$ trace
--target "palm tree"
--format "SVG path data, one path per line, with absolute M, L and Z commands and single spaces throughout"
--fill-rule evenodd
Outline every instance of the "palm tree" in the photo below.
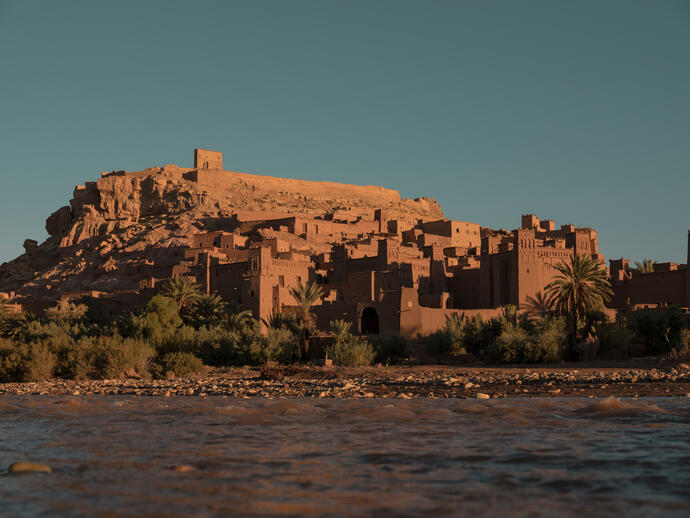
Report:
M 190 277 L 179 276 L 172 279 L 165 287 L 162 292 L 163 295 L 173 300 L 177 303 L 180 314 L 187 313 L 192 309 L 199 298 L 201 294 L 199 285 Z
M 300 353 L 303 361 L 307 359 L 309 339 L 313 333 L 315 328 L 315 322 L 314 317 L 311 311 L 312 306 L 323 296 L 323 289 L 315 281 L 308 285 L 304 285 L 300 282 L 297 287 L 290 288 L 290 293 L 296 301 L 299 308 L 298 314 L 302 322 L 301 343 L 301 349 Z
M 202 294 L 197 299 L 194 305 L 195 318 L 199 323 L 213 325 L 217 324 L 223 317 L 227 310 L 228 305 L 218 294 Z
M 527 296 L 523 305 L 523 308 L 531 318 L 543 318 L 552 315 L 553 311 L 553 302 L 540 291 L 534 296 Z
M 510 304 L 503 306 L 501 313 L 501 317 L 506 323 L 513 324 L 517 325 L 517 306 Z
M 570 319 L 571 329 L 569 344 L 568 359 L 572 359 L 575 343 L 577 339 L 578 320 L 585 317 L 588 311 L 598 307 L 608 301 L 613 294 L 606 272 L 601 266 L 601 264 L 590 256 L 574 254 L 571 258 L 569 263 L 563 262 L 553 266 L 558 271 L 553 281 L 545 287 L 547 298 L 553 302 L 555 311 L 566 316 Z
M 264 326 L 271 329 L 276 329 L 285 328 L 297 335 L 299 334 L 300 320 L 298 316 L 292 313 L 273 312 L 264 317 L 259 318 L 264 325 Z
M 341 319 L 329 321 L 330 326 L 330 330 L 331 334 L 335 337 L 336 341 L 338 341 L 350 334 L 352 323 Z
M 636 261 L 635 266 L 639 273 L 654 273 L 654 266 L 657 262 L 650 259 L 646 258 L 640 262 Z
M 29 324 L 29 318 L 34 319 L 30 314 L 28 319 L 27 315 L 22 313 L 22 314 L 7 315 L 4 319 L 0 319 L 0 336 L 11 338 L 18 338 L 24 333 Z
M 253 321 L 253 313 L 249 310 L 242 310 L 240 304 L 234 302 L 229 304 L 224 321 L 223 326 L 229 330 L 240 331 Z

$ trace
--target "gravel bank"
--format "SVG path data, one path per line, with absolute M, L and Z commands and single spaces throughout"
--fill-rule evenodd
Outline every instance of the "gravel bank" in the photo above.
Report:
M 423 366 L 346 368 L 298 367 L 295 372 L 280 379 L 263 377 L 259 369 L 249 368 L 210 369 L 206 375 L 163 380 L 136 379 L 75 381 L 59 379 L 36 383 L 12 383 L 0 385 L 0 395 L 76 395 L 209 396 L 287 398 L 294 397 L 337 398 L 485 398 L 544 396 L 554 397 L 573 396 L 603 397 L 614 396 L 690 396 L 690 367 L 686 364 L 667 364 L 626 362 L 615 366 L 596 364 L 561 364 L 557 366 L 521 367 L 467 367 Z

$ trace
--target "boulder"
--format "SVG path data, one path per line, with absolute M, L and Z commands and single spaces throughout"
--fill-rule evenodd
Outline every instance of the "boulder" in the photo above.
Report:
M 26 239 L 23 244 L 24 249 L 27 254 L 32 254 L 36 251 L 38 247 L 38 243 L 36 240 L 30 239 Z
M 52 214 L 46 221 L 46 230 L 50 236 L 60 236 L 66 233 L 71 226 L 73 221 L 71 210 L 69 206 L 63 206 Z

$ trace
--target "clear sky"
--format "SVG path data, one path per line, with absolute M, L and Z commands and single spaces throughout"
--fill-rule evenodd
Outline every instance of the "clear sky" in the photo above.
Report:
M 226 169 L 306 179 L 320 179 L 397 188 L 406 197 L 429 196 L 438 200 L 448 217 L 498 228 L 518 228 L 523 212 L 599 230 L 601 252 L 610 257 L 685 262 L 690 209 L 690 2 L 681 0 L 567 1 L 328 1 L 62 1 L 0 0 L 0 263 L 19 255 L 24 238 L 45 239 L 44 219 L 70 199 L 74 185 L 98 178 L 102 170 L 135 169 L 171 163 L 191 167 L 194 147 L 223 151 Z

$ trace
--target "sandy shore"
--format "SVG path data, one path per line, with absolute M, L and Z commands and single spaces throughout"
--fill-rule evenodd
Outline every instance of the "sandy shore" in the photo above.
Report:
M 140 379 L 73 381 L 58 379 L 37 383 L 9 383 L 0 385 L 0 395 L 133 395 L 156 396 L 301 397 L 330 398 L 485 398 L 547 396 L 551 397 L 574 396 L 600 397 L 615 396 L 641 397 L 646 396 L 690 396 L 690 366 L 682 363 L 663 363 L 648 360 L 610 363 L 594 362 L 521 367 L 411 366 L 348 368 L 297 367 L 294 372 L 279 379 L 272 376 L 264 377 L 258 368 L 210 369 L 207 374 L 168 380 L 148 380 Z

